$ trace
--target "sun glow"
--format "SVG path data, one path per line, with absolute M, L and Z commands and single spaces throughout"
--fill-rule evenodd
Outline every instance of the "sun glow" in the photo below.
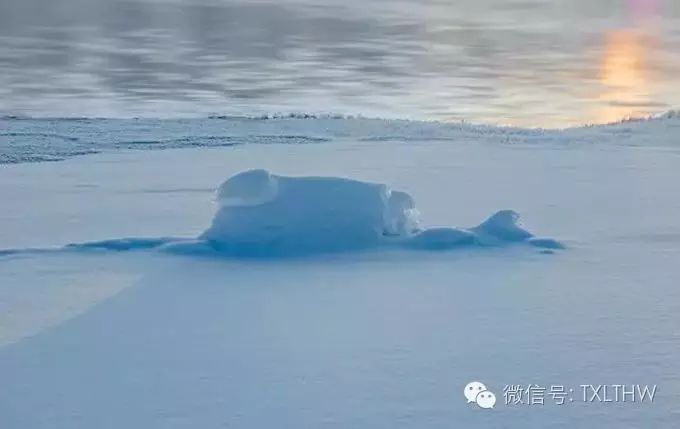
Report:
M 596 114 L 596 120 L 603 123 L 617 121 L 625 118 L 650 115 L 654 85 L 650 56 L 656 40 L 653 22 L 660 12 L 658 0 L 628 0 L 628 13 L 631 27 L 613 30 L 605 33 L 604 44 L 599 65 L 598 80 L 602 89 L 598 96 L 601 105 Z
M 649 103 L 650 79 L 647 63 L 645 36 L 633 30 L 618 30 L 607 33 L 599 70 L 599 81 L 604 89 L 599 98 L 605 104 L 598 113 L 597 118 L 599 122 L 611 122 L 624 118 L 642 115 L 646 113 L 645 109 Z

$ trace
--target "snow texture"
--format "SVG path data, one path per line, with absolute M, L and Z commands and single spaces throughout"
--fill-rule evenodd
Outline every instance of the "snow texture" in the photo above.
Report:
M 409 237 L 418 230 L 418 213 L 412 198 L 404 192 L 392 191 L 385 185 L 331 177 L 289 177 L 273 175 L 264 170 L 250 170 L 236 175 L 223 183 L 218 192 L 219 209 L 214 218 L 212 225 L 201 237 L 209 242 L 217 249 L 225 253 L 241 255 L 282 255 L 367 248 L 379 246 L 387 237 Z
M 274 175 L 265 170 L 250 170 L 238 174 L 223 183 L 217 193 L 219 208 L 211 226 L 201 237 L 217 250 L 224 253 L 242 256 L 290 255 L 349 250 L 395 245 L 421 249 L 441 250 L 468 245 L 495 245 L 525 241 L 539 247 L 558 248 L 562 247 L 557 241 L 548 239 L 533 239 L 533 235 L 518 224 L 519 215 L 511 210 L 501 210 L 476 227 L 468 229 L 454 228 L 442 228 L 424 229 L 420 227 L 419 213 L 414 200 L 408 193 L 390 189 L 387 185 L 334 177 L 290 177 Z
M 210 227 L 201 237 L 215 249 L 223 253 L 241 256 L 253 256 L 290 255 L 359 249 L 396 245 L 419 249 L 441 250 L 470 245 L 495 245 L 527 241 L 538 247 L 560 248 L 558 241 L 542 239 L 530 241 L 534 235 L 518 225 L 519 215 L 511 210 L 501 210 L 478 226 L 470 229 L 448 228 L 423 229 L 420 225 L 418 212 L 414 200 L 408 193 L 390 189 L 387 185 L 333 177 L 290 177 L 274 175 L 265 170 L 251 170 L 237 174 L 222 184 L 217 192 L 219 208 Z
M 465 246 L 498 246 L 512 243 L 525 242 L 536 247 L 548 249 L 562 249 L 564 245 L 553 239 L 537 238 L 519 225 L 519 214 L 511 210 L 501 210 L 474 228 L 439 227 L 427 229 L 421 227 L 414 199 L 406 192 L 390 189 L 387 185 L 336 177 L 291 177 L 275 175 L 261 168 L 239 173 L 225 181 L 217 190 L 218 209 L 209 228 L 197 239 L 165 237 L 152 238 L 123 238 L 70 244 L 60 249 L 0 249 L 0 256 L 63 251 L 125 251 L 157 249 L 184 255 L 208 254 L 237 257 L 283 257 L 387 247 L 396 247 L 426 250 L 445 250 Z
M 677 111 L 670 111 L 665 114 L 645 119 L 630 120 L 608 125 L 580 127 L 561 130 L 530 129 L 456 123 L 427 122 L 303 114 L 296 115 L 252 117 L 217 117 L 184 119 L 160 119 L 46 118 L 0 117 L 0 165 L 64 160 L 73 157 L 108 152 L 131 150 L 156 150 L 180 148 L 298 145 L 309 146 L 340 143 L 344 139 L 366 142 L 432 142 L 439 141 L 460 142 L 464 141 L 518 143 L 548 143 L 591 144 L 594 140 L 601 144 L 656 146 L 675 146 L 680 125 L 680 116 Z
M 262 169 L 243 171 L 226 180 L 217 190 L 218 209 L 209 228 L 196 239 L 166 237 L 152 238 L 125 238 L 70 244 L 61 249 L 0 249 L 0 255 L 62 251 L 125 251 L 157 249 L 174 253 L 188 255 L 206 254 L 237 257 L 283 257 L 391 247 L 426 250 L 445 250 L 467 246 L 497 246 L 524 242 L 536 247 L 548 249 L 562 249 L 564 245 L 553 239 L 537 238 L 519 225 L 519 214 L 512 210 L 500 210 L 474 228 L 437 227 L 428 229 L 421 227 L 414 199 L 406 192 L 391 189 L 387 185 L 336 177 L 291 177 L 276 175 Z
M 271 119 L 235 122 L 228 119 L 182 124 L 178 121 L 10 121 L 10 131 L 75 135 L 104 153 L 47 163 L 0 165 L 0 248 L 9 250 L 0 259 L 0 428 L 18 429 L 219 428 L 484 428 L 677 427 L 676 406 L 680 397 L 677 369 L 680 290 L 674 268 L 680 265 L 680 200 L 676 197 L 680 171 L 679 117 L 559 131 L 466 128 L 440 124 L 376 121 Z M 308 222 L 303 232 L 318 228 L 322 221 L 305 211 L 278 217 L 264 211 L 292 196 L 282 185 L 305 186 L 305 203 L 316 211 L 332 203 L 353 216 L 375 207 L 393 215 L 401 210 L 373 204 L 376 192 L 346 179 L 325 178 L 320 192 L 310 195 L 307 176 L 335 176 L 391 185 L 391 204 L 422 212 L 420 225 L 377 220 L 380 229 L 373 247 L 301 258 L 224 257 L 206 237 L 216 215 L 246 210 L 287 226 L 293 215 Z M 577 403 L 560 407 L 547 398 L 545 408 L 503 405 L 490 412 L 469 407 L 460 390 L 471 380 L 483 381 L 498 396 L 506 384 L 563 385 L 578 392 L 580 383 L 659 384 L 655 403 Z M 159 141 L 186 136 L 247 134 L 320 136 L 332 141 L 316 144 L 248 144 L 233 147 L 137 151 L 112 149 L 111 141 L 143 140 L 142 128 Z M 277 192 L 255 193 L 250 185 L 226 186 L 216 205 L 211 203 L 217 185 L 241 171 L 260 168 L 288 177 L 276 180 Z M 569 251 L 551 249 L 560 243 L 526 235 L 526 229 L 568 239 Z M 518 229 L 516 215 L 508 211 L 478 224 L 500 208 L 514 208 L 532 224 Z M 45 153 L 78 145 L 49 143 Z M 259 187 L 278 175 L 260 173 Z M 6 146 L 17 160 L 28 158 Z M 352 189 L 328 190 L 352 182 Z

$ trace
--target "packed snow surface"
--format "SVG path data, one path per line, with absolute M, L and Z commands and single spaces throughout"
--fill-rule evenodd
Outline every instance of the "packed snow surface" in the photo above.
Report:
M 680 262 L 680 121 L 676 114 L 648 120 L 556 131 L 345 118 L 303 118 L 172 120 L 0 120 L 0 250 L 0 357 L 0 425 L 1 429 L 334 428 L 352 429 L 537 428 L 676 428 L 679 416 L 680 294 L 676 272 Z M 654 402 L 583 402 L 580 385 L 608 385 L 658 385 Z M 546 387 L 545 405 L 505 404 L 504 385 Z M 482 381 L 498 400 L 492 411 L 468 403 L 461 390 L 471 381 Z M 573 401 L 558 406 L 549 394 L 551 385 L 574 390 Z M 564 241 L 569 250 L 559 252 L 560 242 L 530 235 L 543 232 Z M 519 226 L 517 212 L 528 227 Z

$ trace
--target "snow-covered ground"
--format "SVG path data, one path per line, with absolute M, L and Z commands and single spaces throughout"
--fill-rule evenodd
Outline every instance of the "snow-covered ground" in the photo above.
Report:
M 145 120 L 53 120 L 1 119 L 0 140 L 0 276 L 0 428 L 322 428 L 675 427 L 680 419 L 680 291 L 677 286 L 680 260 L 680 118 L 673 113 L 653 120 L 555 131 L 345 118 Z M 510 209 L 522 214 L 523 227 L 535 234 L 560 240 L 567 248 L 551 253 L 526 245 L 476 246 L 435 251 L 377 247 L 285 257 L 245 258 L 216 253 L 167 252 L 156 249 L 126 251 L 64 246 L 131 237 L 198 238 L 209 228 L 218 208 L 214 192 L 228 177 L 253 168 L 287 176 L 336 176 L 386 185 L 414 197 L 424 227 L 473 226 L 499 210 Z M 653 403 L 583 403 L 581 384 L 658 385 Z M 506 405 L 502 394 L 505 384 L 573 387 L 573 401 L 558 407 L 547 393 L 544 405 Z M 470 381 L 481 380 L 499 398 L 494 410 L 483 410 L 466 403 L 462 388 Z M 341 205 L 343 217 L 353 208 Z

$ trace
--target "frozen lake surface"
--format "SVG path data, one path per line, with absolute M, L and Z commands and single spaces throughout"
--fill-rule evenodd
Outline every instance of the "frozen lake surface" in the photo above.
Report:
M 415 122 L 333 118 L 149 120 L 4 120 L 0 148 L 0 249 L 58 249 L 54 251 L 0 255 L 0 428 L 238 428 L 303 427 L 326 428 L 675 427 L 679 419 L 680 295 L 677 272 L 680 261 L 680 168 L 679 118 L 672 113 L 660 118 L 607 126 L 548 131 Z M 210 224 L 216 210 L 214 191 L 227 177 L 255 167 L 289 176 L 335 176 L 386 184 L 413 196 L 426 226 L 472 226 L 502 208 L 518 211 L 527 230 L 561 240 L 568 248 L 548 255 L 530 246 L 475 247 L 439 252 L 383 249 L 265 259 L 170 254 L 156 251 L 115 252 L 108 250 L 62 251 L 62 245 L 128 237 L 198 237 Z M 659 385 L 653 403 L 585 403 L 580 400 L 580 384 Z M 574 387 L 574 401 L 558 406 L 546 395 L 546 406 L 503 404 L 503 387 L 507 384 Z M 462 388 L 472 380 L 482 380 L 499 399 L 495 410 L 482 410 L 464 400 Z

